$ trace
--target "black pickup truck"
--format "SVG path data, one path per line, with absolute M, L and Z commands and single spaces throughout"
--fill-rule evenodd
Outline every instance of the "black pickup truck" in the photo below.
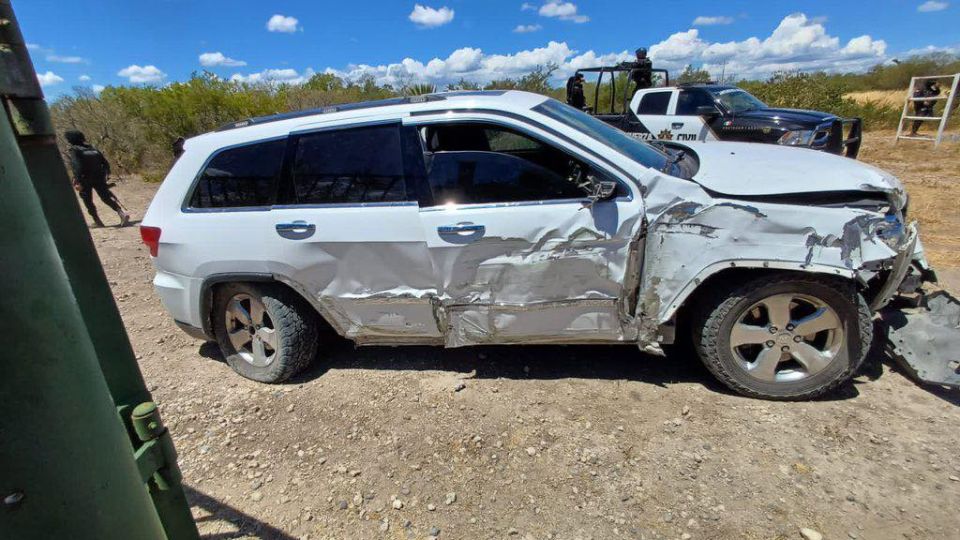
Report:
M 707 141 L 716 140 L 767 143 L 810 148 L 853 158 L 857 156 L 861 145 L 862 125 L 860 118 L 844 119 L 832 114 L 815 111 L 774 108 L 767 105 L 743 89 L 734 86 L 711 84 L 684 84 L 669 86 L 669 79 L 665 79 L 667 85 L 638 90 L 622 105 L 617 102 L 616 92 L 617 68 L 590 68 L 581 72 L 599 72 L 598 86 L 603 83 L 605 73 L 610 72 L 614 92 L 608 92 L 609 103 L 599 103 L 601 92 L 595 92 L 594 104 L 587 111 L 632 135 L 645 140 Z

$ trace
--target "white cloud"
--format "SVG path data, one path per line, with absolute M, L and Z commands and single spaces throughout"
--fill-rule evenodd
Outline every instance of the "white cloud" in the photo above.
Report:
M 411 82 L 425 82 L 439 85 L 456 81 L 462 78 L 476 82 L 487 82 L 496 78 L 515 77 L 525 74 L 539 66 L 555 64 L 559 67 L 555 75 L 565 78 L 581 67 L 616 63 L 633 57 L 626 51 L 615 53 L 600 54 L 590 51 L 579 54 L 565 43 L 551 41 L 545 47 L 520 51 L 513 54 L 486 54 L 478 48 L 462 48 L 454 51 L 445 58 L 434 58 L 425 62 L 408 57 L 397 63 L 375 66 L 363 64 L 349 66 L 345 69 L 328 68 L 324 71 L 353 81 L 365 76 L 372 76 L 380 84 L 400 85 Z
M 944 53 L 956 55 L 960 55 L 960 44 L 949 46 L 940 46 L 928 45 L 925 47 L 910 49 L 897 54 L 901 60 L 913 56 L 919 56 L 940 53 Z
M 206 52 L 199 55 L 198 59 L 201 66 L 208 67 L 224 66 L 233 67 L 245 66 L 247 63 L 241 60 L 237 60 L 226 56 L 220 52 Z
M 917 7 L 917 12 L 935 12 L 945 10 L 949 6 L 948 2 L 935 0 L 928 0 Z
M 454 19 L 455 11 L 445 6 L 437 9 L 427 6 L 416 4 L 409 16 L 409 20 L 421 27 L 426 28 L 435 28 L 449 23 Z
M 50 62 L 72 64 L 85 63 L 88 61 L 84 58 L 79 56 L 63 56 L 54 54 L 50 54 L 46 56 L 46 60 Z
M 105 88 L 105 86 L 97 84 L 93 84 L 95 85 L 92 85 L 92 89 L 96 94 L 100 94 Z
M 245 74 L 236 73 L 230 77 L 231 81 L 246 83 L 263 83 L 276 85 L 283 84 L 299 85 L 310 79 L 315 73 L 314 69 L 308 68 L 301 73 L 294 69 L 290 68 L 284 68 L 280 69 L 267 69 L 260 72 Z
M 116 75 L 127 78 L 132 83 L 157 83 L 166 78 L 167 74 L 162 71 L 153 65 L 140 66 L 138 65 L 132 65 L 119 71 Z
M 767 38 L 750 37 L 742 41 L 720 42 L 708 42 L 700 38 L 698 29 L 692 29 L 675 33 L 664 40 L 650 47 L 649 54 L 656 67 L 677 70 L 688 64 L 697 64 L 710 71 L 718 72 L 722 69 L 739 77 L 759 77 L 781 70 L 794 70 L 859 71 L 881 62 L 886 58 L 886 43 L 867 35 L 852 38 L 843 46 L 839 38 L 828 34 L 824 26 L 801 13 L 786 16 Z
M 693 26 L 728 25 L 734 23 L 734 18 L 727 16 L 697 16 L 692 23 Z
M 590 19 L 588 16 L 579 14 L 577 6 L 571 2 L 562 2 L 558 0 L 550 0 L 541 6 L 538 12 L 541 16 L 571 21 L 575 23 L 587 23 Z
M 862 71 L 887 59 L 885 41 L 867 35 L 857 36 L 842 42 L 840 38 L 829 34 L 824 26 L 801 14 L 787 15 L 767 37 L 749 37 L 741 41 L 713 42 L 702 39 L 697 28 L 676 33 L 648 48 L 655 67 L 668 69 L 675 74 L 689 64 L 701 66 L 719 76 L 721 70 L 739 77 L 764 77 L 780 70 Z M 555 74 L 558 80 L 570 75 L 578 69 L 600 65 L 610 65 L 634 58 L 628 51 L 575 51 L 565 42 L 550 41 L 546 46 L 507 54 L 489 54 L 477 48 L 466 47 L 454 51 L 447 56 L 428 59 L 405 58 L 395 63 L 376 65 L 359 64 L 340 68 L 327 67 L 324 71 L 352 80 L 371 75 L 380 84 L 398 85 L 413 82 L 423 82 L 440 85 L 464 79 L 481 83 L 500 78 L 520 76 L 539 66 L 555 64 L 559 67 Z
M 521 6 L 521 11 L 534 11 L 538 9 L 536 5 L 533 4 L 528 2 L 524 2 Z
M 513 33 L 529 33 L 536 32 L 542 29 L 542 26 L 538 24 L 533 24 L 529 25 L 519 25 L 513 29 Z
M 299 25 L 299 20 L 291 16 L 286 16 L 279 14 L 275 14 L 267 21 L 266 26 L 267 30 L 271 32 L 290 33 L 294 33 L 298 30 L 303 30 Z
M 92 79 L 89 75 L 83 74 L 78 77 L 78 79 L 79 81 L 84 82 L 88 82 L 92 80 Z
M 41 49 L 40 45 L 33 43 L 26 43 L 26 48 L 29 50 L 37 50 Z
M 37 73 L 37 78 L 41 86 L 42 87 L 46 87 L 56 85 L 63 82 L 65 80 L 55 73 L 51 71 L 47 71 L 44 73 Z

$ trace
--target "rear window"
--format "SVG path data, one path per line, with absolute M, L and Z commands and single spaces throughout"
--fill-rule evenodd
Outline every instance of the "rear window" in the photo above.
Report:
M 292 175 L 297 204 L 318 204 L 392 202 L 407 200 L 402 153 L 398 125 L 385 125 L 359 128 L 325 131 L 299 136 Z
M 668 105 L 673 91 L 664 91 L 662 92 L 653 92 L 645 94 L 641 100 L 637 114 L 644 115 L 662 115 L 666 114 Z
M 200 175 L 191 197 L 189 206 L 193 208 L 228 208 L 269 206 L 273 202 L 286 144 L 286 138 L 231 148 L 221 151 L 210 160 Z

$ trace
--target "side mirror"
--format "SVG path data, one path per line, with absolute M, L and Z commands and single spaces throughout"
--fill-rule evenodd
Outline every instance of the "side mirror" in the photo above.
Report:
M 717 107 L 713 105 L 703 105 L 697 107 L 696 112 L 697 115 L 700 116 L 710 117 L 719 116 L 721 113 Z
M 587 198 L 594 202 L 611 199 L 615 195 L 618 187 L 616 181 L 601 180 L 589 174 L 588 179 L 591 191 Z

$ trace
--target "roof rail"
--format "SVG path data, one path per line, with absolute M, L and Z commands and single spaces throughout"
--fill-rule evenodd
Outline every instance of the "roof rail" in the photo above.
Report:
M 424 95 L 392 98 L 380 100 L 333 105 L 325 107 L 290 112 L 251 118 L 226 124 L 215 130 L 219 132 L 272 122 L 309 116 L 364 109 L 398 105 L 442 101 L 447 99 L 441 95 L 431 94 Z

